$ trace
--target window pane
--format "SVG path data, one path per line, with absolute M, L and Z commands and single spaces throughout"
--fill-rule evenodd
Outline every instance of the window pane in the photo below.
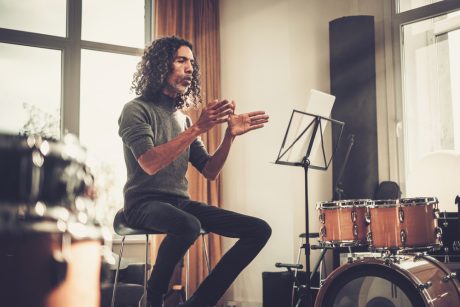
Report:
M 136 64 L 140 61 L 140 57 L 87 50 L 82 50 L 81 65 L 81 93 L 80 116 L 80 142 L 88 149 L 88 153 L 96 159 L 93 168 L 96 179 L 96 185 L 99 192 L 97 201 L 99 210 L 107 210 L 111 212 L 99 212 L 101 221 L 105 221 L 108 225 L 112 223 L 115 211 L 123 206 L 123 196 L 122 191 L 126 178 L 126 172 L 121 139 L 118 135 L 118 118 L 125 103 L 134 97 L 130 90 L 133 74 L 136 68 Z
M 460 52 L 460 31 L 455 23 L 455 14 L 417 22 L 403 27 L 404 42 L 403 49 L 403 120 L 405 136 L 404 143 L 406 174 L 411 171 L 414 164 L 427 154 L 442 150 L 453 150 L 460 151 L 460 123 L 454 116 L 460 114 L 460 63 L 457 57 Z
M 5 28 L 30 32 L 46 34 L 64 37 L 66 34 L 66 0 L 40 0 L 28 1 L 6 0 L 0 0 L 0 27 Z
M 100 0 L 96 1 L 92 0 L 83 0 L 82 9 L 82 40 L 134 47 L 144 48 L 145 33 L 144 22 L 144 0 Z
M 57 138 L 60 136 L 61 75 L 61 51 L 0 43 L 0 94 L 0 103 L 1 107 L 0 118 L 0 132 L 16 134 L 20 132 L 29 133 L 36 133 Z
M 405 12 L 406 11 L 417 8 L 421 7 L 438 2 L 443 1 L 445 0 L 398 0 L 397 11 L 397 13 Z

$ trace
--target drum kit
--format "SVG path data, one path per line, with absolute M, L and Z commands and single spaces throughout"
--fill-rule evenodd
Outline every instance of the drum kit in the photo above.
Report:
M 333 306 L 338 307 L 349 307 L 440 306 L 460 306 L 460 286 L 456 276 L 445 264 L 426 254 L 430 251 L 439 249 L 442 245 L 442 231 L 437 222 L 439 217 L 438 200 L 434 197 L 418 197 L 393 200 L 372 200 L 368 199 L 321 202 L 317 204 L 320 225 L 318 249 L 336 249 L 346 247 L 351 251 L 357 247 L 366 247 L 369 252 L 360 257 L 352 252 L 348 258 L 348 262 L 335 269 L 322 281 L 316 298 L 315 307 Z
M 97 222 L 91 192 L 93 177 L 86 163 L 86 151 L 79 144 L 76 138 L 69 134 L 60 141 L 34 136 L 0 135 L 0 163 L 2 180 L 0 186 L 0 302 L 6 306 L 42 306 L 47 307 L 68 306 L 81 306 L 94 307 L 99 305 L 101 270 L 102 259 L 110 254 L 110 248 L 103 243 L 111 241 L 110 233 Z

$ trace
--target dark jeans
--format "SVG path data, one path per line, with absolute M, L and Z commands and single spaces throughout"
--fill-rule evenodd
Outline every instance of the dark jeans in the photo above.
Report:
M 256 256 L 267 242 L 271 234 L 271 227 L 263 220 L 186 199 L 166 199 L 146 201 L 131 205 L 125 213 L 129 225 L 158 230 L 168 234 L 159 247 L 157 259 L 148 283 L 149 296 L 158 297 L 166 293 L 175 266 L 200 234 L 200 228 L 226 237 L 239 238 L 233 247 L 226 253 L 208 276 L 202 283 L 194 294 L 209 305 L 214 305 L 238 275 Z

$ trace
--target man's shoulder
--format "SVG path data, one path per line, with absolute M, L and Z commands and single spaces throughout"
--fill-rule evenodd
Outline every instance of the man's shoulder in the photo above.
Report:
M 144 106 L 148 104 L 141 96 L 139 96 L 132 99 L 126 103 L 125 102 L 125 106 L 132 106 L 130 105 L 137 106 Z
M 123 108 L 123 112 L 136 111 L 146 111 L 151 112 L 154 108 L 154 104 L 150 103 L 141 97 L 136 97 L 126 103 L 125 104 Z

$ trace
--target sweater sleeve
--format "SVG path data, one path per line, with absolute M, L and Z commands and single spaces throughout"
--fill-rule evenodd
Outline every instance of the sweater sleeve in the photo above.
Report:
M 190 153 L 189 160 L 194 167 L 199 171 L 201 172 L 204 167 L 210 158 L 210 156 L 207 150 L 200 137 L 197 137 L 192 143 L 190 146 Z M 190 118 L 187 115 L 186 122 L 187 127 L 190 127 L 192 123 Z
M 154 146 L 154 134 L 152 130 L 152 127 L 149 123 L 149 116 L 147 111 L 139 104 L 134 102 L 130 102 L 124 106 L 123 110 L 119 119 L 119 134 L 123 142 L 131 151 L 137 160 L 141 155 Z

